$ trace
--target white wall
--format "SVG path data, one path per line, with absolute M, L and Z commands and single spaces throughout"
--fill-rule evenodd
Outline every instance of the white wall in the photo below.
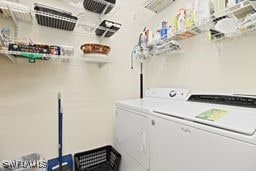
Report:
M 100 69 L 98 65 L 81 62 L 81 64 L 50 62 L 41 62 L 39 61 L 35 64 L 29 64 L 27 60 L 19 59 L 17 64 L 11 63 L 7 58 L 1 57 L 0 62 L 0 148 L 0 160 L 11 158 L 32 152 L 39 152 L 48 158 L 57 157 L 57 92 L 61 91 L 63 96 L 64 114 L 64 154 L 79 152 L 107 144 L 113 144 L 115 112 L 115 101 L 128 98 L 134 98 L 139 96 L 139 79 L 138 70 L 130 70 L 130 53 L 139 32 L 140 27 L 133 19 L 132 15 L 127 15 L 131 9 L 127 8 L 124 10 L 119 10 L 118 15 L 113 16 L 114 20 L 122 23 L 122 29 L 114 36 L 105 42 L 112 47 L 111 57 L 113 57 L 113 62 L 106 65 Z M 85 43 L 93 42 L 97 42 L 94 37 L 90 38 L 73 33 L 66 32 L 30 24 L 21 24 L 19 35 L 20 38 L 30 38 L 35 42 L 60 45 L 62 44 L 75 46 L 75 56 L 81 56 L 80 46 Z M 0 22 L 0 27 L 7 26 L 14 26 L 10 21 L 1 19 Z M 61 8 L 61 4 L 56 1 L 40 0 L 49 5 L 55 5 Z M 34 1 L 29 1 L 23 0 L 22 2 L 32 6 Z M 129 8 L 131 3 L 136 1 L 125 2 Z
M 22 59 L 18 60 L 18 64 L 13 64 L 7 59 L 3 57 L 0 58 L 0 143 L 0 159 L 6 159 L 32 152 L 38 152 L 49 158 L 57 156 L 57 92 L 61 91 L 63 95 L 64 113 L 64 153 L 73 153 L 108 144 L 113 143 L 115 113 L 113 103 L 117 100 L 138 97 L 139 93 L 139 84 L 138 66 L 134 71 L 130 70 L 130 57 L 131 49 L 137 41 L 138 34 L 144 25 L 157 29 L 163 19 L 172 20 L 180 7 L 184 7 L 188 0 L 181 0 L 176 2 L 162 13 L 156 16 L 149 22 L 140 23 L 133 21 L 134 13 L 138 12 L 142 1 L 132 0 L 120 0 L 121 4 L 117 13 L 113 18 L 123 24 L 122 29 L 112 38 L 104 42 L 112 47 L 111 55 L 114 61 L 100 69 L 94 64 L 89 64 L 82 62 L 82 65 L 66 63 L 40 62 L 29 64 Z M 194 91 L 224 91 L 228 89 L 236 89 L 255 90 L 256 82 L 254 78 L 256 58 L 254 56 L 255 36 L 245 38 L 223 45 L 223 54 L 219 56 L 215 44 L 207 41 L 206 36 L 203 34 L 183 42 L 185 53 L 180 55 L 164 56 L 147 61 L 145 71 L 146 87 L 181 87 L 190 89 Z M 80 46 L 84 43 L 93 42 L 97 39 L 81 36 L 77 34 L 65 32 L 34 25 L 22 24 L 19 34 L 20 38 L 31 38 L 36 42 L 72 45 L 76 48 L 76 56 L 81 56 Z M 0 26 L 14 26 L 9 21 L 0 19 Z M 49 0 L 40 0 L 50 5 L 60 4 Z M 146 18 L 150 16 L 142 14 L 136 18 Z M 32 5 L 33 1 L 21 0 L 27 4 Z
M 184 53 L 177 55 L 168 55 L 152 59 L 147 62 L 145 71 L 146 87 L 177 87 L 186 88 L 195 91 L 226 92 L 230 90 L 243 90 L 243 92 L 256 92 L 256 79 L 254 79 L 254 75 L 256 72 L 255 62 L 256 64 L 255 51 L 256 34 L 252 35 L 233 41 L 216 46 L 216 44 L 208 41 L 205 33 L 182 42 Z M 160 28 L 160 24 L 163 19 L 171 21 L 177 13 L 179 8 L 186 7 L 187 2 L 192 2 L 192 0 L 182 0 L 176 2 L 167 9 L 155 17 L 148 23 L 146 25 L 153 29 Z M 221 56 L 218 52 L 218 48 L 221 49 Z

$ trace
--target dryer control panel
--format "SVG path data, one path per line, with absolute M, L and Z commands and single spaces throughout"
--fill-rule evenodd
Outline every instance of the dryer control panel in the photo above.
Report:
M 224 105 L 236 106 L 243 107 L 256 108 L 256 99 L 255 97 L 251 97 L 232 95 L 226 95 L 208 94 L 192 94 L 188 99 L 188 101 L 195 102 L 204 103 L 208 103 Z
M 189 91 L 185 89 L 173 88 L 151 88 L 147 89 L 147 90 L 145 94 L 146 97 L 150 97 L 161 98 L 173 100 L 184 100 L 184 102 L 187 98 L 188 94 Z

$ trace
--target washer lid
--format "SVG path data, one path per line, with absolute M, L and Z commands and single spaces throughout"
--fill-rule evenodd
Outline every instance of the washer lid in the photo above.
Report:
M 191 102 L 172 102 L 167 105 L 159 106 L 153 110 L 156 114 L 157 113 L 165 115 L 198 123 L 225 130 L 246 135 L 250 135 L 250 136 L 254 134 L 256 130 L 256 110 L 252 109 L 233 107 L 220 105 L 206 104 L 195 103 Z

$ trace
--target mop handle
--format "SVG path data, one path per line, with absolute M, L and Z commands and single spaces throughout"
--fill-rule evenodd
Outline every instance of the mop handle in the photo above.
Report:
M 58 93 L 58 116 L 59 114 L 58 119 L 58 146 L 59 158 L 58 156 L 60 169 L 62 171 L 62 137 L 63 121 L 63 108 L 61 104 L 61 95 L 62 94 Z

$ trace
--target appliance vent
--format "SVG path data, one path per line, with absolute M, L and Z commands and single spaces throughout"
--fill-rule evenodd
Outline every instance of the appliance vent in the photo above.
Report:
M 237 96 L 217 95 L 191 95 L 188 99 L 188 101 L 194 102 L 205 103 L 217 104 L 224 105 L 236 106 L 243 107 L 256 108 L 256 98 L 248 97 Z
M 176 0 L 146 0 L 145 4 L 145 8 L 146 8 L 156 13 L 159 13 L 160 12 L 174 2 Z

